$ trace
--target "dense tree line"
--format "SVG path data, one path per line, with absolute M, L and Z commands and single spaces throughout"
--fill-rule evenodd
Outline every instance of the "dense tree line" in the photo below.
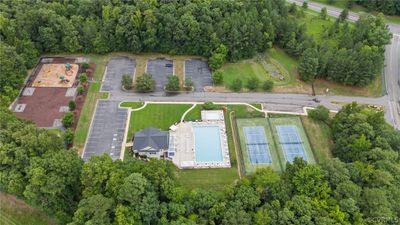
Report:
M 398 0 L 348 0 L 348 7 L 350 8 L 355 4 L 361 5 L 370 11 L 376 11 L 381 12 L 387 15 L 400 15 L 400 1 Z
M 349 8 L 350 9 L 357 5 L 359 5 L 365 8 L 366 8 L 367 11 L 371 12 L 375 11 L 384 13 L 386 15 L 400 15 L 400 1 L 398 0 L 340 0 L 345 2 L 348 9 Z M 329 4 L 333 4 L 333 3 L 338 0 L 327 0 L 328 5 Z
M 24 69 L 33 67 L 41 53 L 77 52 L 92 53 L 105 53 L 115 51 L 144 52 L 158 52 L 174 54 L 186 54 L 201 55 L 209 57 L 217 54 L 212 58 L 218 63 L 223 63 L 225 59 L 234 60 L 252 56 L 258 51 L 263 51 L 280 37 L 276 34 L 284 35 L 288 30 L 280 30 L 281 22 L 287 16 L 287 12 L 284 1 L 280 0 L 262 1 L 251 1 L 245 0 L 237 1 L 203 0 L 189 1 L 112 1 L 108 0 L 88 1 L 79 0 L 61 1 L 20 1 L 6 0 L 0 2 L 0 61 L 2 70 L 0 74 L 0 93 L 5 94 L 7 87 L 16 88 L 20 86 L 26 74 Z M 296 22 L 292 19 L 289 29 L 296 29 Z
M 381 73 L 384 63 L 384 57 L 385 45 L 390 44 L 391 35 L 386 27 L 384 16 L 381 14 L 376 17 L 368 15 L 361 15 L 359 20 L 352 27 L 348 22 L 339 19 L 325 30 L 324 37 L 328 40 L 309 48 L 303 52 L 299 65 L 299 74 L 303 80 L 312 82 L 315 78 L 322 78 L 335 81 L 347 85 L 366 86 Z
M 0 3 L 1 12 L 0 17 L 0 92 L 3 105 L 7 105 L 14 98 L 26 75 L 26 69 L 34 66 L 40 54 L 65 52 L 104 53 L 115 51 L 144 52 L 158 52 L 174 54 L 185 54 L 202 55 L 210 58 L 210 68 L 217 69 L 227 60 L 233 61 L 253 56 L 256 52 L 263 51 L 274 44 L 278 45 L 294 56 L 301 56 L 306 49 L 317 47 L 315 41 L 305 34 L 306 26 L 300 25 L 297 18 L 291 15 L 294 11 L 303 12 L 291 7 L 287 7 L 284 0 L 253 1 L 243 0 L 237 1 L 203 0 L 191 1 L 131 1 L 133 2 L 104 0 L 92 1 L 21 1 L 5 0 Z M 320 54 L 322 58 L 318 76 L 347 84 L 363 86 L 369 83 L 372 75 L 381 69 L 383 54 L 382 46 L 388 42 L 388 35 L 382 19 L 367 18 L 359 22 L 355 29 L 343 28 L 337 24 L 330 31 L 331 35 L 338 33 L 342 34 L 339 46 L 323 45 L 319 47 L 324 54 Z M 360 57 L 364 59 L 354 63 Z M 365 69 L 360 73 L 359 68 Z M 331 62 L 328 66 L 327 61 Z
M 107 155 L 92 157 L 86 164 L 72 151 L 64 149 L 61 138 L 44 129 L 37 128 L 29 122 L 18 119 L 8 110 L 0 110 L 0 135 L 0 189 L 24 198 L 28 202 L 58 219 L 61 224 L 77 225 L 82 224 L 227 224 L 321 224 L 396 224 L 400 215 L 400 167 L 398 155 L 400 151 L 400 134 L 383 121 L 383 113 L 374 111 L 354 103 L 343 108 L 331 122 L 324 116 L 324 121 L 331 125 L 335 144 L 334 153 L 337 158 L 328 160 L 319 165 L 308 165 L 302 159 L 296 159 L 293 164 L 288 164 L 285 172 L 279 174 L 269 169 L 263 169 L 227 187 L 220 193 L 202 189 L 187 189 L 179 184 L 176 177 L 176 169 L 170 161 L 160 160 L 145 161 L 133 159 L 123 161 L 114 161 Z

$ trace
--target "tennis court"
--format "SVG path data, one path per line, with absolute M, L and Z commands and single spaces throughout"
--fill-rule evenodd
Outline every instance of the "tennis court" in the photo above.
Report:
M 278 125 L 276 127 L 279 138 L 280 143 L 285 154 L 285 157 L 288 162 L 292 163 L 295 158 L 298 157 L 303 158 L 306 162 L 307 160 L 307 156 L 306 156 L 302 141 L 297 130 L 297 127 L 293 125 Z
M 280 162 L 280 158 L 284 158 L 284 156 L 281 156 L 275 147 L 273 138 L 269 122 L 267 118 L 241 118 L 236 120 L 237 128 L 237 135 L 239 136 L 239 140 L 241 156 L 241 161 L 244 166 L 244 170 L 247 175 L 255 172 L 257 169 L 262 168 L 270 167 L 274 170 L 278 172 L 282 171 L 282 167 Z
M 264 127 L 260 126 L 253 126 L 251 127 L 243 127 L 244 134 L 245 136 L 246 146 L 249 156 L 251 165 L 252 164 L 268 164 L 272 163 L 271 157 L 269 152 L 268 143 L 265 137 L 265 134 Z
M 286 162 L 292 163 L 295 157 L 301 157 L 306 161 L 311 164 L 315 164 L 314 156 L 309 142 L 300 118 L 297 116 L 287 116 L 289 117 L 269 118 L 272 130 L 272 134 L 276 143 L 277 149 L 283 156 L 282 160 L 283 170 L 286 166 Z

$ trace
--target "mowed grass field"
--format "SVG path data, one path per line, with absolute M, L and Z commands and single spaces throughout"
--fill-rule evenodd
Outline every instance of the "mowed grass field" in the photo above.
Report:
M 331 151 L 333 147 L 332 135 L 330 127 L 326 123 L 319 121 L 312 120 L 311 118 L 302 115 L 301 120 L 303 125 L 309 141 L 312 147 L 313 152 L 317 163 L 322 163 L 333 156 Z
M 271 133 L 271 129 L 267 118 L 250 118 L 248 119 L 238 119 L 236 120 L 239 139 L 240 145 L 240 150 L 244 165 L 246 175 L 252 174 L 258 169 L 262 168 L 269 167 L 278 172 L 282 172 L 282 167 L 281 163 L 282 159 L 282 155 L 278 152 L 276 147 Z M 268 147 L 267 151 L 269 151 L 268 155 L 271 157 L 272 163 L 270 164 L 252 164 L 250 161 L 248 149 L 247 150 L 244 131 L 244 127 L 253 127 L 255 126 L 260 126 L 264 127 L 264 131 L 266 136 L 267 145 Z
M 179 122 L 184 112 L 188 110 L 192 105 L 190 104 L 147 104 L 142 110 L 136 111 L 131 112 L 128 134 L 128 140 L 132 138 L 132 135 L 136 132 L 141 130 L 145 128 L 151 127 L 158 128 L 162 130 L 168 130 L 170 126 L 177 122 Z M 136 104 L 129 103 L 133 105 L 136 109 Z M 127 103 L 121 103 L 124 105 L 129 104 Z
M 221 69 L 221 70 L 223 74 L 223 78 L 224 86 L 229 89 L 231 87 L 234 80 L 239 79 L 241 80 L 244 86 L 246 85 L 249 79 L 254 77 L 258 78 L 261 82 L 266 80 L 269 79 L 269 75 L 267 72 L 260 63 L 255 60 L 251 59 L 249 60 L 243 60 L 236 63 L 228 63 L 224 65 Z
M 50 218 L 44 213 L 30 206 L 23 201 L 19 199 L 12 195 L 0 192 L 0 224 L 3 225 L 55 225 L 57 224 L 54 220 Z
M 286 167 L 286 159 L 285 152 L 279 140 L 279 136 L 277 131 L 276 126 L 283 125 L 291 125 L 296 126 L 297 130 L 298 133 L 303 143 L 302 142 L 303 146 L 307 158 L 307 162 L 311 164 L 315 164 L 316 162 L 313 152 L 306 133 L 299 117 L 297 116 L 288 117 L 290 116 L 286 117 L 283 117 L 269 118 L 269 120 L 271 128 L 272 135 L 274 139 L 278 152 L 281 152 L 285 158 L 281 158 L 281 159 L 285 159 L 285 161 L 281 163 L 283 165 L 283 169 L 287 168 Z

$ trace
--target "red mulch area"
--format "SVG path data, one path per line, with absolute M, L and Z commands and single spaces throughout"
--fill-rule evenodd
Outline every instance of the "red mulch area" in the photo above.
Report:
M 71 97 L 66 97 L 67 88 L 53 87 L 36 87 L 32 96 L 20 96 L 15 104 L 27 104 L 23 112 L 15 112 L 16 116 L 20 118 L 32 121 L 39 127 L 52 127 L 55 119 L 60 119 L 64 116 L 65 112 L 59 112 L 61 106 L 68 106 L 69 101 L 74 99 Z M 76 104 L 76 109 L 73 111 L 75 115 L 75 121 L 72 128 L 75 129 L 80 117 L 80 113 L 83 107 L 89 87 L 89 83 L 83 86 L 85 87 L 85 91 L 83 95 L 77 96 L 75 100 Z M 44 63 L 39 62 L 35 69 L 30 76 L 25 86 L 26 87 L 30 87 L 41 68 Z M 72 58 L 54 57 L 52 63 L 73 63 L 76 61 Z M 81 71 L 78 73 L 87 72 L 88 80 L 92 80 L 94 72 L 96 68 L 96 64 L 91 63 L 90 68 L 85 71 Z M 77 87 L 78 79 L 77 81 L 73 87 Z
M 68 106 L 68 102 L 74 98 L 65 96 L 67 88 L 53 88 L 39 87 L 41 88 L 36 88 L 32 96 L 20 96 L 16 104 L 26 104 L 25 110 L 22 112 L 15 112 L 17 117 L 33 121 L 38 127 L 52 127 L 55 119 L 60 119 L 64 116 L 64 112 L 59 112 L 61 106 Z

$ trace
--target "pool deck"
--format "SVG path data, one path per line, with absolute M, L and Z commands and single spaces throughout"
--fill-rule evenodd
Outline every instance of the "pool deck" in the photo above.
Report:
M 191 168 L 231 168 L 227 138 L 225 124 L 223 120 L 218 121 L 187 122 L 179 123 L 175 131 L 170 131 L 170 135 L 175 140 L 174 144 L 175 144 L 176 153 L 172 160 L 175 165 L 182 169 Z M 214 162 L 196 162 L 195 150 L 195 142 L 193 126 L 211 126 L 219 126 L 222 155 L 223 155 L 222 161 Z

